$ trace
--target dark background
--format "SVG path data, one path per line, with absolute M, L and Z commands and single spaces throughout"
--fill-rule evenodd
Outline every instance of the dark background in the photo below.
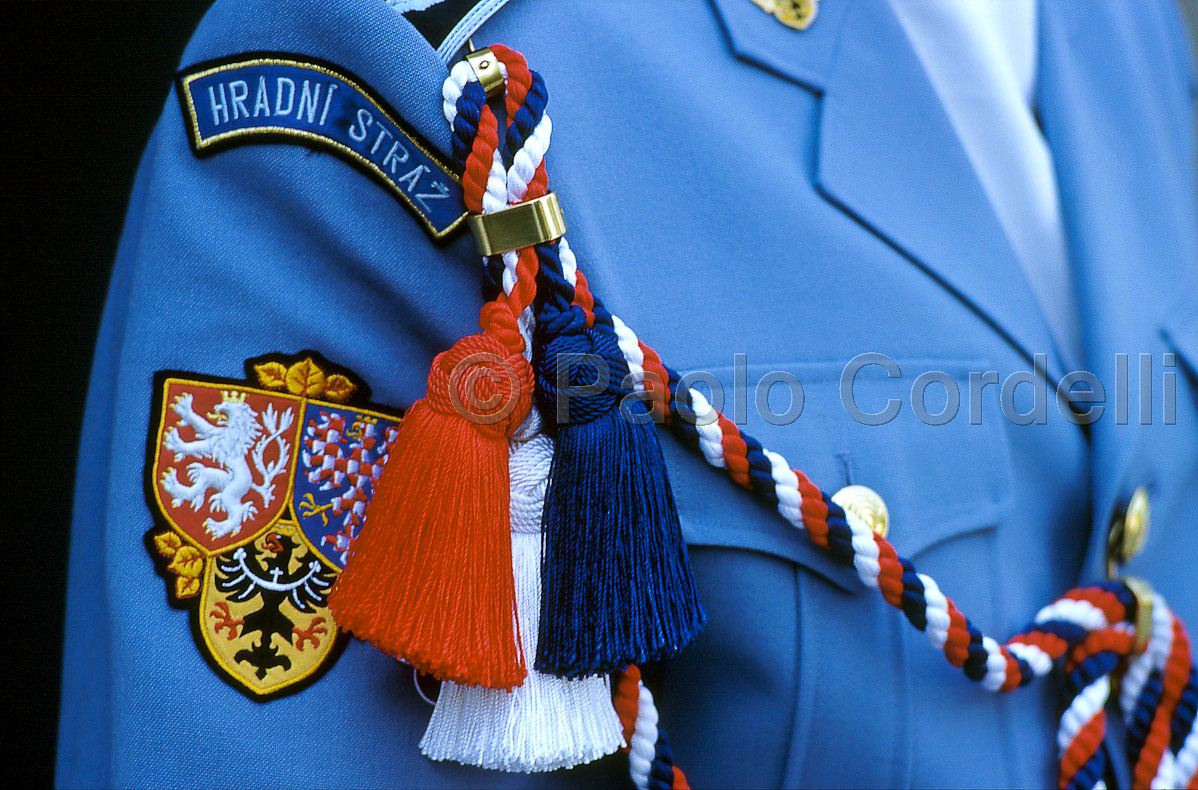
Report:
M 67 549 L 77 444 L 93 347 L 118 236 L 140 154 L 163 107 L 184 46 L 211 0 L 175 0 L 155 2 L 0 2 L 0 37 L 4 52 L 0 91 L 4 145 L 4 288 L 3 429 L 3 554 L 0 574 L 15 596 L 4 608 L 13 616 L 4 630 L 8 688 L 5 717 L 18 740 L 7 744 L 7 773 L 35 786 L 50 786 L 53 776 Z
M 4 270 L 5 282 L 3 384 L 3 554 L 0 565 L 6 587 L 16 593 L 6 609 L 14 615 L 5 636 L 9 687 L 6 719 L 20 736 L 9 744 L 9 768 L 40 787 L 52 783 L 71 494 L 90 360 L 116 244 L 138 159 L 164 103 L 185 43 L 211 0 L 48 2 L 0 2 L 0 29 L 6 73 L 0 79 L 6 161 Z M 1198 0 L 1181 0 L 1192 29 L 1198 22 Z

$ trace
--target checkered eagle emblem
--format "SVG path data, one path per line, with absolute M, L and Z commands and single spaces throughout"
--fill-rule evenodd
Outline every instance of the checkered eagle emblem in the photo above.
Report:
M 294 491 L 294 506 L 300 515 L 300 523 L 311 543 L 319 549 L 326 560 L 343 569 L 352 543 L 362 526 L 366 508 L 398 432 L 399 422 L 395 418 L 363 410 L 310 403 L 305 418 L 302 439 L 301 468 Z

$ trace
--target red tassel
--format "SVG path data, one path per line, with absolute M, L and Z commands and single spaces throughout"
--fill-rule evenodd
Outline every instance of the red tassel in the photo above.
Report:
M 529 363 L 490 333 L 466 337 L 433 360 L 426 399 L 415 402 L 404 418 L 396 446 L 378 482 L 361 531 L 352 546 L 349 559 L 330 596 L 330 605 L 339 625 L 391 655 L 437 677 L 462 684 L 509 690 L 521 684 L 527 673 L 515 628 L 516 612 L 511 550 L 507 436 L 529 415 L 534 381 Z

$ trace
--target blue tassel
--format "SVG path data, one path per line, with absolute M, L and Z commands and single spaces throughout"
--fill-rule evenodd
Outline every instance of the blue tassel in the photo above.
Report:
M 563 278 L 554 248 L 541 246 L 541 267 L 534 354 L 538 402 L 546 428 L 557 435 L 543 517 L 544 547 L 542 605 L 535 668 L 568 678 L 622 670 L 627 664 L 658 660 L 677 653 L 694 639 L 705 623 L 656 431 L 646 404 L 623 386 L 628 372 L 608 312 L 596 304 L 594 326 L 588 328 L 582 308 L 571 305 L 574 290 Z M 559 381 L 570 386 L 559 409 Z

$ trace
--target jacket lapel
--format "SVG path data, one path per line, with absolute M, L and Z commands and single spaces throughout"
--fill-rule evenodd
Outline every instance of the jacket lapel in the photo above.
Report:
M 1058 380 L 1064 368 L 1046 321 L 1013 250 L 938 97 L 888 2 L 873 0 L 825 0 L 812 27 L 802 33 L 787 29 L 747 0 L 714 0 L 736 56 L 822 95 L 815 175 L 817 188 L 827 200 L 881 238 L 972 309 L 1031 363 L 1035 353 L 1047 353 L 1052 380 Z
M 1034 353 L 1048 353 L 1050 372 L 1059 379 L 1062 365 L 1045 318 L 991 204 L 934 89 L 888 2 L 853 2 L 822 103 L 816 176 L 818 187 L 826 197 L 882 237 L 981 316 L 1031 363 Z

